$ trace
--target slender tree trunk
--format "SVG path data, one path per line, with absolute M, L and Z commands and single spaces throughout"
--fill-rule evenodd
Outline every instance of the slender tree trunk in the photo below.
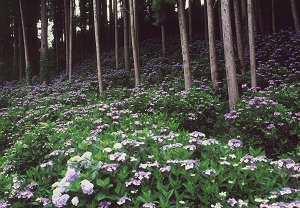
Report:
M 65 33 L 64 35 L 65 39 L 65 43 L 66 51 L 65 49 L 66 55 L 66 74 L 70 73 L 69 72 L 69 1 L 71 0 L 64 0 L 65 17 Z
M 222 26 L 221 11 L 221 4 L 220 0 L 218 2 L 217 0 L 218 6 L 218 11 L 219 23 L 219 27 L 220 41 L 223 41 L 223 31 Z
M 275 0 L 272 0 L 272 29 L 274 34 L 276 32 L 276 28 L 275 15 Z
M 22 29 L 21 20 L 19 23 L 19 42 L 18 40 L 19 44 L 19 51 L 18 55 L 19 59 L 19 81 L 22 81 L 23 77 L 22 70 L 23 72 L 23 56 L 24 54 L 23 49 L 23 45 L 24 41 L 23 43 Z
M 94 22 L 95 40 L 96 44 L 96 48 L 97 66 L 98 78 L 99 90 L 99 94 L 103 93 L 102 73 L 101 67 L 100 52 L 100 46 L 99 29 L 99 23 L 98 25 L 99 17 L 99 12 L 97 4 L 97 0 L 93 0 L 93 4 Z
M 291 3 L 292 13 L 294 21 L 294 22 L 296 33 L 299 33 L 300 29 L 299 21 L 297 12 L 295 0 L 290 0 Z
M 248 23 L 249 43 L 250 59 L 250 63 L 251 81 L 251 87 L 256 90 L 257 86 L 256 69 L 255 52 L 254 39 L 254 35 L 253 26 L 254 28 L 253 22 L 254 18 L 253 13 L 253 0 L 247 0 L 248 16 Z
M 256 1 L 255 0 L 251 3 L 253 4 L 252 10 L 253 16 L 253 25 L 254 37 L 256 37 L 258 33 L 257 30 L 257 24 L 256 17 L 258 16 L 257 13 L 256 5 Z
M 72 80 L 73 61 L 73 0 L 70 0 L 70 4 L 69 7 L 70 5 L 69 16 L 70 14 L 69 19 L 69 82 L 73 81 Z
M 40 80 L 43 85 L 46 85 L 47 74 L 47 70 L 48 64 L 47 65 L 48 60 L 47 55 L 48 57 L 48 39 L 47 41 L 48 35 L 47 36 L 48 28 L 48 22 L 46 10 L 46 0 L 41 0 L 41 41 L 40 60 Z
M 242 36 L 244 50 L 244 54 L 245 60 L 248 54 L 249 49 L 248 38 L 248 31 L 247 8 L 247 0 L 241 0 L 241 4 L 242 18 Z M 247 68 L 247 65 L 245 61 L 245 68 Z
M 128 0 L 123 0 L 123 18 L 124 36 L 124 51 L 125 67 L 126 71 L 130 71 L 130 65 L 129 48 L 129 39 L 128 24 L 129 26 L 128 19 L 128 11 L 127 7 L 128 3 L 127 4 Z
M 18 70 L 18 43 L 19 45 L 18 40 L 19 40 L 18 33 L 18 22 L 19 16 L 17 15 L 15 15 L 14 20 L 14 31 L 13 29 L 14 37 L 14 42 L 13 47 L 14 45 L 14 51 L 13 66 L 13 70 L 12 77 L 10 78 L 15 79 L 17 78 Z
M 191 44 L 193 39 L 193 35 L 192 22 L 192 0 L 188 0 L 189 8 L 188 13 L 189 17 L 188 15 L 189 21 L 189 43 Z
M 205 35 L 205 41 L 208 41 L 208 30 L 207 15 L 207 0 L 204 0 L 204 25 L 205 29 L 204 27 Z
M 59 55 L 59 43 L 58 32 L 57 28 L 56 30 L 54 26 L 54 34 L 55 48 L 56 64 L 56 70 L 58 74 L 59 72 L 59 60 L 60 62 Z
M 191 88 L 191 77 L 190 60 L 189 49 L 187 33 L 185 17 L 184 12 L 184 7 L 183 0 L 178 0 L 178 13 L 179 25 L 181 42 L 182 58 L 183 60 L 184 74 L 185 88 L 186 90 Z
M 263 15 L 262 10 L 262 5 L 260 4 L 264 3 L 262 1 L 258 1 L 257 4 L 258 14 L 259 24 L 260 30 L 260 34 L 264 36 L 265 34 L 265 29 L 266 29 L 265 27 Z
M 131 37 L 132 41 L 133 57 L 134 62 L 135 80 L 135 86 L 137 87 L 140 83 L 140 69 L 139 56 L 139 52 L 137 42 L 138 42 L 137 37 L 136 25 L 135 20 L 136 22 L 135 16 L 136 8 L 134 8 L 134 2 L 132 2 L 136 0 L 129 0 L 130 15 L 131 29 Z
M 161 33 L 162 43 L 162 47 L 163 57 L 165 57 L 166 51 L 165 36 L 165 26 L 163 22 L 161 25 Z
M 211 79 L 214 87 L 217 87 L 218 81 L 218 71 L 217 54 L 216 47 L 215 32 L 214 28 L 215 28 L 214 14 L 213 9 L 213 0 L 207 0 L 207 7 L 208 27 L 209 46 L 210 58 L 211 75 Z
M 114 25 L 115 41 L 115 59 L 116 69 L 120 68 L 119 67 L 119 61 L 118 44 L 118 13 L 117 4 L 117 0 L 114 0 Z
M 230 12 L 230 0 L 221 0 L 221 7 L 222 23 L 223 33 L 224 49 L 225 63 L 227 78 L 228 89 L 229 101 L 229 107 L 230 109 L 234 109 L 239 95 L 238 94 L 238 89 L 236 73 L 236 69 L 234 59 L 233 41 L 232 36 Z
M 235 25 L 236 31 L 237 43 L 238 49 L 238 53 L 240 65 L 241 69 L 240 69 L 242 74 L 246 72 L 244 51 L 242 39 L 241 24 L 241 19 L 240 21 L 241 16 L 240 11 L 239 0 L 233 0 L 234 6 Z
M 25 59 L 25 65 L 26 79 L 26 83 L 29 85 L 31 85 L 32 71 L 30 61 L 29 62 L 28 46 L 26 32 L 26 27 L 25 27 L 23 11 L 22 6 L 22 0 L 19 0 L 20 11 L 21 19 L 23 34 L 24 49 Z

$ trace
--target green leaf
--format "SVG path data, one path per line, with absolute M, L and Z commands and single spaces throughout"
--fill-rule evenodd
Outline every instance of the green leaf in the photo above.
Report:
M 106 198 L 106 195 L 104 194 L 97 194 L 96 197 L 98 201 L 100 201 Z

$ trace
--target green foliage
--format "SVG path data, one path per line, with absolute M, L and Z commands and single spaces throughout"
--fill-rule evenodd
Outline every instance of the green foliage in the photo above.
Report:
M 77 66 L 74 72 L 74 81 L 69 83 L 66 75 L 57 76 L 48 86 L 30 86 L 12 82 L 5 82 L 0 90 L 0 143 L 1 147 L 0 170 L 0 204 L 9 204 L 13 207 L 54 207 L 58 200 L 67 207 L 105 207 L 196 207 L 246 207 L 272 206 L 278 202 L 286 202 L 290 207 L 298 206 L 294 199 L 300 198 L 299 185 L 299 84 L 295 79 L 298 75 L 296 69 L 291 71 L 291 76 L 281 79 L 287 68 L 273 66 L 260 68 L 259 83 L 266 86 L 256 92 L 247 88 L 249 84 L 249 73 L 239 77 L 242 96 L 235 111 L 227 114 L 226 81 L 219 85 L 219 89 L 210 88 L 210 75 L 206 45 L 203 41 L 195 41 L 191 47 L 194 82 L 192 90 L 184 91 L 183 72 L 180 61 L 179 40 L 168 39 L 170 52 L 163 58 L 156 54 L 160 41 L 154 39 L 141 44 L 141 61 L 144 65 L 142 76 L 143 84 L 133 90 L 134 82 L 131 71 L 113 70 L 114 66 L 113 52 L 103 53 L 103 72 L 107 90 L 100 96 L 97 91 L 97 74 L 94 60 L 88 59 Z M 258 60 L 265 57 L 259 53 Z M 224 74 L 224 70 L 220 66 L 220 72 Z
M 48 76 L 48 71 L 47 73 L 48 67 L 48 57 L 46 53 L 45 52 L 41 52 L 40 55 L 40 83 L 42 83 L 47 80 Z

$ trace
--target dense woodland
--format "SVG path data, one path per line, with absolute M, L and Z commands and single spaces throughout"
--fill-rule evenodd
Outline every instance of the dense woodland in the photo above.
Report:
M 93 208 L 132 207 L 164 208 L 205 207 L 221 208 L 236 207 L 286 208 L 300 207 L 300 55 L 299 14 L 300 0 L 147 0 L 143 1 L 127 0 L 40 0 L 0 0 L 0 208 L 47 207 L 84 207 Z
M 103 84 L 101 80 L 101 52 L 115 48 L 116 69 L 125 69 L 129 71 L 133 68 L 136 78 L 136 85 L 140 84 L 140 70 L 141 64 L 139 60 L 139 42 L 146 39 L 161 37 L 162 41 L 162 54 L 168 53 L 168 48 L 165 44 L 165 37 L 175 37 L 180 34 L 181 39 L 184 76 L 186 88 L 191 88 L 190 63 L 188 45 L 192 43 L 196 34 L 201 34 L 202 39 L 209 40 L 212 80 L 215 86 L 218 81 L 217 57 L 215 51 L 215 40 L 224 40 L 226 67 L 228 71 L 229 90 L 231 99 L 230 104 L 235 103 L 237 95 L 236 73 L 243 73 L 250 69 L 246 64 L 246 57 L 249 53 L 253 88 L 256 87 L 255 80 L 255 60 L 254 37 L 274 33 L 280 29 L 293 25 L 298 32 L 299 28 L 298 11 L 300 6 L 298 1 L 275 0 L 257 1 L 203 1 L 189 0 L 188 2 L 171 0 L 121 1 L 82 0 L 78 1 L 68 0 L 62 1 L 58 0 L 37 2 L 32 0 L 24 1 L 13 0 L 9 1 L 1 0 L 1 5 L 0 63 L 0 80 L 21 80 L 25 79 L 27 84 L 31 84 L 34 79 L 38 83 L 46 83 L 51 80 L 51 76 L 64 72 L 69 75 L 69 80 L 72 81 L 72 72 L 75 64 L 91 56 L 98 55 L 99 92 L 103 92 Z M 233 50 L 234 44 L 238 47 L 239 63 L 233 62 Z M 48 22 L 54 24 L 48 32 Z M 52 37 L 51 44 L 47 41 L 48 36 Z M 129 61 L 132 56 L 133 61 Z M 237 64 L 239 68 L 235 70 Z

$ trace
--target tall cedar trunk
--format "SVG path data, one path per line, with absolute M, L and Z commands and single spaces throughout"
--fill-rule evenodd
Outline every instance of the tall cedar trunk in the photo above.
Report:
M 70 6 L 69 13 L 69 82 L 73 81 L 72 80 L 72 76 L 73 60 L 73 0 L 70 0 L 70 3 L 69 8 Z
M 290 0 L 291 3 L 292 13 L 294 21 L 294 22 L 296 33 L 299 33 L 300 29 L 298 16 L 296 6 L 295 0 Z
M 262 5 L 260 4 L 264 3 L 262 1 L 258 1 L 257 3 L 258 15 L 259 20 L 260 34 L 264 36 L 265 34 L 265 29 L 266 29 L 265 27 L 263 15 L 262 10 Z
M 19 81 L 22 81 L 23 75 L 22 70 L 23 72 L 23 54 L 24 46 L 23 48 L 24 44 L 23 46 L 24 41 L 23 43 L 22 28 L 21 21 L 19 21 L 19 42 L 18 40 L 19 44 L 19 51 L 18 55 L 19 59 L 19 74 L 18 72 L 19 76 L 18 74 L 19 78 Z
M 60 62 L 59 55 L 59 44 L 58 31 L 56 27 L 54 27 L 54 35 L 55 49 L 56 65 L 56 70 L 58 74 L 59 72 L 59 60 Z
M 190 61 L 189 48 L 187 35 L 186 20 L 185 22 L 184 7 L 183 0 L 178 0 L 178 15 L 180 34 L 181 42 L 182 58 L 183 60 L 184 74 L 185 88 L 186 90 L 191 88 L 191 76 Z
M 14 20 L 14 31 L 13 29 L 14 36 L 14 45 L 13 43 L 14 49 L 14 53 L 13 64 L 13 68 L 12 79 L 16 79 L 17 78 L 18 66 L 18 43 L 19 45 L 18 40 L 19 40 L 18 33 L 18 22 L 19 16 L 17 15 L 15 15 Z
M 43 85 L 46 85 L 47 71 L 47 64 L 48 44 L 47 37 L 48 21 L 46 11 L 46 0 L 41 0 L 41 38 L 40 63 L 40 80 Z
M 255 0 L 251 3 L 253 3 L 252 11 L 253 15 L 253 26 L 254 36 L 257 36 L 258 35 L 257 28 L 257 24 L 256 17 L 258 16 L 257 13 L 256 5 L 256 1 Z M 248 3 L 248 0 L 247 1 Z
M 256 68 L 255 54 L 254 37 L 254 33 L 253 28 L 254 26 L 253 21 L 254 23 L 253 6 L 253 0 L 247 0 L 248 16 L 248 24 L 249 42 L 250 59 L 250 63 L 251 81 L 251 87 L 254 89 L 258 88 L 257 87 Z
M 118 44 L 118 13 L 117 4 L 117 0 L 114 0 L 114 25 L 115 41 L 115 59 L 116 69 L 120 68 L 119 67 L 119 61 Z
M 70 73 L 69 72 L 69 1 L 71 0 L 64 0 L 65 17 L 65 33 L 64 35 L 65 39 L 65 43 L 66 51 L 65 49 L 66 55 L 66 59 L 65 57 L 66 63 L 66 74 Z
M 192 0 L 188 0 L 189 6 L 188 12 L 189 16 L 188 15 L 189 21 L 189 42 L 191 45 L 193 37 L 192 21 Z
M 161 25 L 161 33 L 162 43 L 162 47 L 163 57 L 165 57 L 166 51 L 165 36 L 165 25 L 163 22 Z
M 87 1 L 85 0 L 81 0 L 80 3 L 80 17 L 81 25 L 80 23 L 81 29 L 81 36 L 80 40 L 81 48 L 81 59 L 84 59 L 86 55 L 86 32 L 87 20 L 86 7 Z
M 140 73 L 139 52 L 137 42 L 137 33 L 136 22 L 135 16 L 136 8 L 134 8 L 134 2 L 132 2 L 136 0 L 129 0 L 130 18 L 131 37 L 132 41 L 133 58 L 134 62 L 135 80 L 135 86 L 137 87 L 140 83 Z
M 211 75 L 211 79 L 214 87 L 217 87 L 218 81 L 218 71 L 217 54 L 216 47 L 215 32 L 214 28 L 215 28 L 214 14 L 213 9 L 213 5 L 214 1 L 212 0 L 207 0 L 207 10 L 208 28 L 209 45 L 210 59 Z
M 236 69 L 234 60 L 234 56 L 233 43 L 231 26 L 230 9 L 230 0 L 221 0 L 221 7 L 222 23 L 223 33 L 224 49 L 225 63 L 227 79 L 228 88 L 229 102 L 229 107 L 231 110 L 234 109 L 239 95 L 238 94 L 238 89 L 236 73 Z
M 235 25 L 236 31 L 237 43 L 238 49 L 238 53 L 240 65 L 241 69 L 240 69 L 242 74 L 244 74 L 246 72 L 245 61 L 245 57 L 243 45 L 242 39 L 241 24 L 241 18 L 239 0 L 233 0 L 234 6 Z
M 23 11 L 22 6 L 22 0 L 19 0 L 20 11 L 22 27 L 23 35 L 24 48 L 25 60 L 25 68 L 26 78 L 26 82 L 29 86 L 31 84 L 32 72 L 30 61 L 29 62 L 28 46 L 26 32 L 26 27 L 25 27 Z
M 98 25 L 99 17 L 99 12 L 97 4 L 97 0 L 93 0 L 93 4 L 94 22 L 95 39 L 96 45 L 96 51 L 97 63 L 98 81 L 99 89 L 99 93 L 100 95 L 103 91 L 102 74 L 101 68 L 100 53 L 100 46 L 99 29 L 99 23 Z
M 205 36 L 205 41 L 208 41 L 208 30 L 207 15 L 207 0 L 204 0 L 204 28 L 205 26 L 204 30 Z
M 128 10 L 127 6 L 128 4 L 128 0 L 123 0 L 123 18 L 124 36 L 124 55 L 125 67 L 126 71 L 130 71 L 130 65 L 129 48 L 129 31 L 128 26 L 129 28 L 128 15 Z
M 220 40 L 221 41 L 223 41 L 223 31 L 222 26 L 221 11 L 221 3 L 219 0 L 217 3 L 219 2 L 218 7 L 218 11 L 219 25 Z
M 276 28 L 275 13 L 275 0 L 272 0 L 272 29 L 274 34 L 276 32 Z
M 134 26 L 136 41 L 137 55 L 138 53 L 137 59 L 138 57 L 139 72 L 140 74 L 140 54 L 139 49 L 140 51 L 139 44 L 139 26 L 138 22 L 139 18 L 138 19 L 139 10 L 138 10 L 136 5 L 137 0 L 131 0 L 133 1 L 133 5 L 134 21 Z
M 245 60 L 248 54 L 249 49 L 248 38 L 248 32 L 247 34 L 248 28 L 247 11 L 247 0 L 241 0 L 241 4 L 242 18 L 242 36 L 243 40 L 244 54 Z M 248 63 L 244 62 L 245 64 L 245 68 L 247 68 L 247 64 Z

